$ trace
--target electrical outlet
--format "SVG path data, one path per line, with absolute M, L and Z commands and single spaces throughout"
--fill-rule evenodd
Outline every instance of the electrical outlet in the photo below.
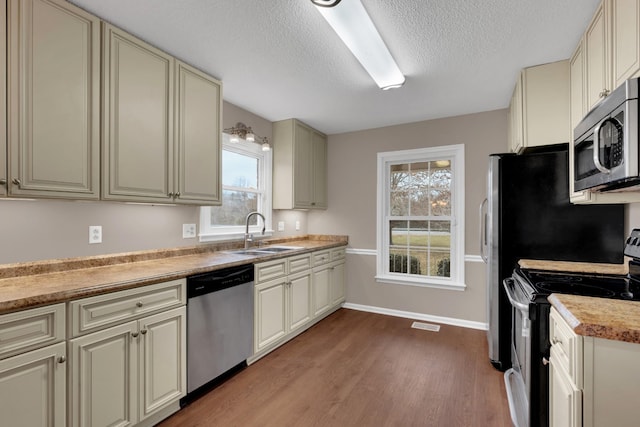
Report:
M 296 221 L 295 223 L 295 227 L 296 231 L 299 231 L 300 229 L 300 221 Z
M 102 227 L 100 226 L 89 226 L 89 244 L 97 244 L 102 243 Z
M 196 236 L 196 224 L 183 224 L 182 235 L 183 238 L 195 238 Z
M 279 221 L 278 224 L 278 231 L 284 231 L 285 229 L 285 222 L 283 221 Z

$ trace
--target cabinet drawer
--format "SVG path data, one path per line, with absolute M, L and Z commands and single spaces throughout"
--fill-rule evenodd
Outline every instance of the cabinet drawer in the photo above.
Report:
M 263 263 L 256 264 L 255 269 L 255 282 L 260 283 L 270 280 L 285 276 L 287 273 L 287 259 L 281 259 L 279 260 L 271 261 Z
M 288 269 L 289 274 L 295 273 L 311 269 L 311 254 L 305 254 L 288 258 L 289 266 L 289 271 Z
M 65 340 L 65 304 L 56 304 L 49 306 L 43 307 L 7 314 L 0 316 L 0 359 L 59 342 Z
M 316 266 L 324 264 L 330 261 L 331 257 L 330 251 L 328 250 L 322 250 L 324 251 L 319 251 L 315 252 L 312 254 L 313 260 L 313 266 Z
M 346 247 L 342 247 L 338 248 L 335 248 L 331 250 L 331 261 L 333 261 L 345 259 L 346 255 Z
M 186 304 L 186 278 L 172 281 L 142 287 L 73 301 L 69 303 L 71 331 L 73 337 L 95 330 L 134 319 L 140 316 Z
M 550 315 L 550 333 L 549 338 L 551 345 L 551 356 L 556 364 L 561 366 L 564 371 L 568 373 L 571 379 L 579 388 L 582 387 L 582 377 L 581 373 L 582 353 L 581 339 L 571 329 L 556 310 L 552 308 Z

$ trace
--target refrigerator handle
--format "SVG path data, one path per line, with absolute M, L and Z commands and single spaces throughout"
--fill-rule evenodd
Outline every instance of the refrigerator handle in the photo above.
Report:
M 488 262 L 488 258 L 485 249 L 487 245 L 487 223 L 486 218 L 485 209 L 488 203 L 488 199 L 486 197 L 482 202 L 479 207 L 479 219 L 480 225 L 479 229 L 480 251 L 480 255 L 484 262 Z

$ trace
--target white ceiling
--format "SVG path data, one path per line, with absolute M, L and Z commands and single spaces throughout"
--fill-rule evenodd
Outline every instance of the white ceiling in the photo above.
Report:
M 361 0 L 407 79 L 403 88 L 387 91 L 380 90 L 308 0 L 69 0 L 83 8 L 222 80 L 225 100 L 272 121 L 295 117 L 328 134 L 332 134 L 491 110 L 507 107 L 518 71 L 524 67 L 569 58 L 600 0 Z

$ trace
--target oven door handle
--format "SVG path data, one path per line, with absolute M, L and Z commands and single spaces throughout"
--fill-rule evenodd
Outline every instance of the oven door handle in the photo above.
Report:
M 503 286 L 511 305 L 516 308 L 524 314 L 525 314 L 525 318 L 528 318 L 529 310 L 529 305 L 516 300 L 514 289 L 515 283 L 513 278 L 508 278 L 503 281 Z

